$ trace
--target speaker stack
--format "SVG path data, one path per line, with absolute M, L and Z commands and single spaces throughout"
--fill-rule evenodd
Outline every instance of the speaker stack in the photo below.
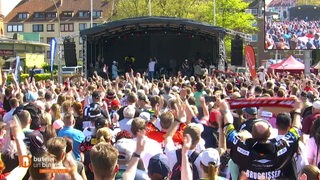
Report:
M 77 66 L 76 49 L 76 47 L 75 42 L 66 40 L 64 42 L 64 50 L 65 64 L 67 67 L 72 66 Z
M 231 41 L 231 65 L 240 66 L 244 65 L 243 64 L 243 41 L 240 37 L 236 36 L 236 38 Z

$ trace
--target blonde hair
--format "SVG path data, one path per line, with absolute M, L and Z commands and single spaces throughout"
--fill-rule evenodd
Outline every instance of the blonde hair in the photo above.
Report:
M 67 113 L 69 110 L 71 106 L 72 108 L 72 101 L 68 100 L 67 100 L 63 102 L 61 106 L 63 108 L 61 108 L 63 113 Z
M 58 104 L 53 104 L 50 109 L 53 113 L 52 120 L 53 121 L 59 119 L 61 119 L 60 105 Z
M 98 130 L 96 133 L 96 137 L 99 143 L 100 142 L 110 142 L 111 140 L 111 132 L 109 128 L 108 127 L 104 127 L 99 129 Z
M 47 125 L 51 125 L 52 123 L 52 118 L 49 113 L 45 112 L 41 114 L 40 119 L 41 125 L 46 126 Z
M 208 176 L 207 178 L 210 180 L 216 180 L 218 173 L 219 167 L 214 167 L 216 166 L 212 163 L 208 163 L 210 164 L 207 166 L 203 165 L 202 161 L 201 163 L 200 161 L 203 170 Z

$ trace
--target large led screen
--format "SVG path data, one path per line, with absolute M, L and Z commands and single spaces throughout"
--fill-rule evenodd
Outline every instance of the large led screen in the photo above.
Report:
M 265 48 L 270 50 L 274 49 L 281 50 L 307 50 L 320 49 L 320 1 L 300 0 L 265 0 Z

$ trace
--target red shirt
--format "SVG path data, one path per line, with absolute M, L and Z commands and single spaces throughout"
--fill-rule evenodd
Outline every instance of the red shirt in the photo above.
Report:
M 156 141 L 160 143 L 162 147 L 163 148 L 164 148 L 164 144 L 165 136 L 166 132 L 160 131 L 155 125 L 150 122 L 147 123 L 146 133 L 147 137 Z M 186 124 L 182 123 L 179 126 L 178 130 L 175 133 L 172 139 L 176 146 L 177 145 L 181 145 L 183 142 L 183 131 L 186 126 Z
M 303 119 L 302 124 L 302 132 L 305 134 L 309 134 L 310 132 L 311 126 L 312 126 L 314 121 L 318 118 L 320 117 L 320 114 L 312 114 L 310 115 L 309 115 L 305 118 Z

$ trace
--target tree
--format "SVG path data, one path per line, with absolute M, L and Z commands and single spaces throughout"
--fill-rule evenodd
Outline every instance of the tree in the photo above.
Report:
M 213 0 L 150 0 L 152 3 L 152 16 L 168 16 L 192 19 L 213 24 Z M 246 8 L 250 5 L 242 0 L 216 0 L 216 12 L 217 26 L 224 27 L 230 29 L 247 33 L 251 33 L 257 30 L 257 28 L 251 27 L 255 20 L 253 15 L 244 13 Z M 104 0 L 104 1 L 115 5 L 113 17 L 111 17 L 111 20 L 116 20 L 126 18 L 144 16 L 149 16 L 149 0 L 119 0 L 115 2 L 115 0 Z

